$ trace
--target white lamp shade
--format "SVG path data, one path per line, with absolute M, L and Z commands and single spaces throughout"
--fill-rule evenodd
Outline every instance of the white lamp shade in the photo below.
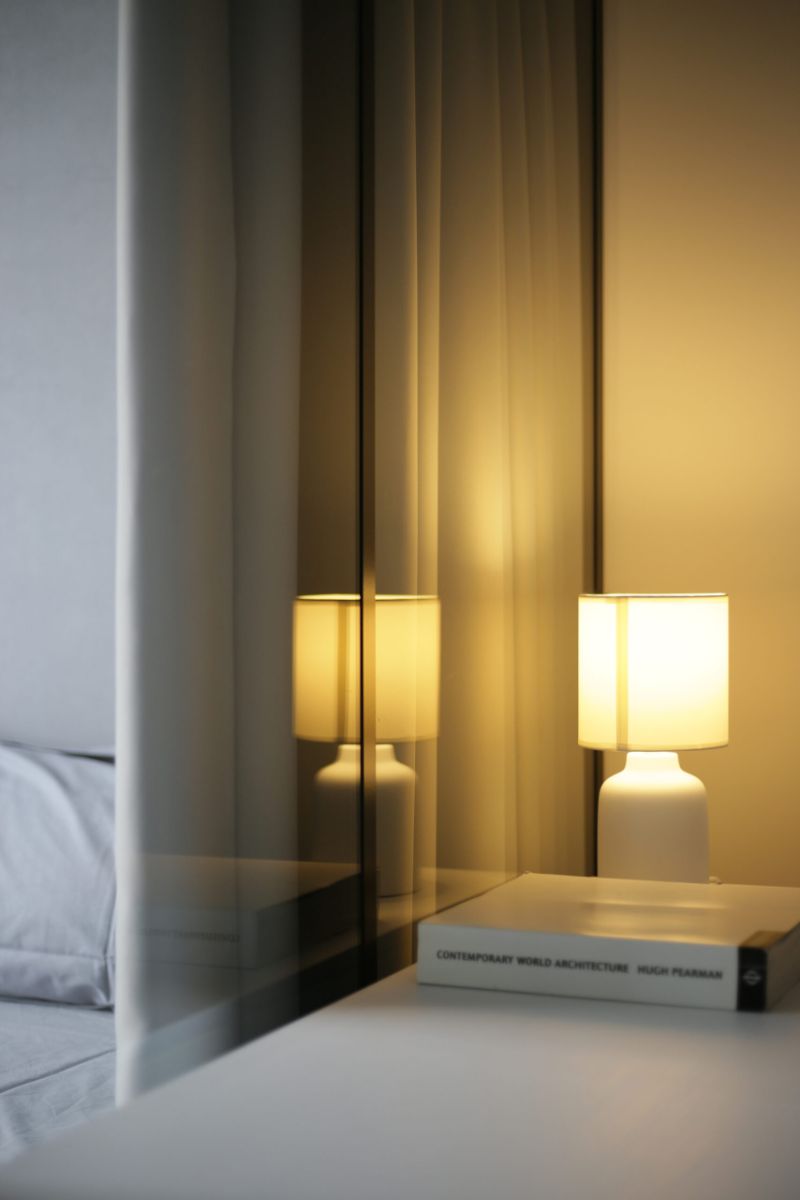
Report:
M 726 745 L 728 738 L 728 597 L 722 594 L 698 595 L 588 595 L 579 597 L 579 744 L 597 749 L 650 751 L 694 749 Z
M 360 608 L 358 596 L 345 595 L 299 596 L 294 605 L 294 736 L 315 741 L 360 742 L 359 632 Z M 437 596 L 377 596 L 375 610 L 375 662 L 376 736 L 380 743 L 435 738 L 438 734 L 440 639 L 440 605 Z

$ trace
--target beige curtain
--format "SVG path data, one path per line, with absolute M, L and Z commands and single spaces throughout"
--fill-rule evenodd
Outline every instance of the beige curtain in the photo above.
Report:
M 376 499 L 378 592 L 439 593 L 442 607 L 441 731 L 438 743 L 420 743 L 406 755 L 418 774 L 416 852 L 422 869 L 508 873 L 523 870 L 583 873 L 591 860 L 590 764 L 576 743 L 576 596 L 591 587 L 590 504 L 591 417 L 589 107 L 588 59 L 575 50 L 588 44 L 588 6 L 560 0 L 385 0 L 376 6 Z

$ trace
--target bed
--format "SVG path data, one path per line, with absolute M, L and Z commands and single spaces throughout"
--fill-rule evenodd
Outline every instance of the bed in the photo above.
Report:
M 113 1012 L 45 1001 L 4 1000 L 0 1001 L 0 1163 L 6 1162 L 23 1151 L 113 1106 L 115 1046 Z
M 114 1101 L 115 1048 L 114 1029 L 114 928 L 116 896 L 114 866 L 114 766 L 106 759 L 0 743 L 0 1162 L 6 1162 L 21 1152 L 111 1107 Z

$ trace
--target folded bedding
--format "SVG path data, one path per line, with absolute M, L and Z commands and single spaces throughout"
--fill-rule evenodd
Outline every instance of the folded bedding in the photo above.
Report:
M 116 893 L 114 862 L 114 763 L 93 758 L 0 743 L 0 1161 L 6 1161 L 24 1150 L 114 1105 L 114 941 Z
M 0 999 L 0 1162 L 6 1162 L 23 1151 L 112 1107 L 114 1103 L 115 1046 L 113 1013 L 95 1008 L 30 1001 Z
M 114 765 L 109 762 L 57 752 L 0 744 L 0 995 L 103 1007 L 114 1004 L 113 946 L 116 890 L 114 863 Z

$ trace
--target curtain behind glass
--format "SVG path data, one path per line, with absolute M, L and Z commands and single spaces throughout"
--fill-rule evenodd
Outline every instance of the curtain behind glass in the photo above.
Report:
M 575 596 L 591 584 L 591 393 L 590 11 L 587 4 L 540 0 L 394 0 L 376 5 L 376 449 L 377 591 L 439 595 L 442 603 L 440 738 L 399 748 L 416 772 L 416 863 L 423 885 L 406 905 L 406 917 L 477 891 L 520 869 L 583 873 L 590 860 L 588 763 L 576 743 L 576 677 Z M 385 923 L 393 921 L 392 905 L 384 905 Z

